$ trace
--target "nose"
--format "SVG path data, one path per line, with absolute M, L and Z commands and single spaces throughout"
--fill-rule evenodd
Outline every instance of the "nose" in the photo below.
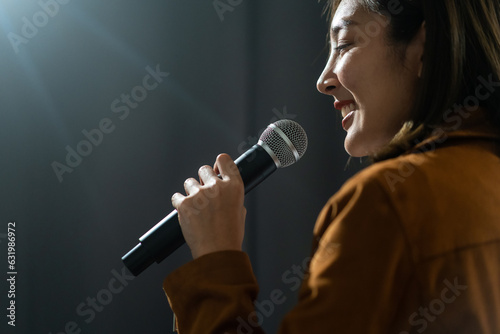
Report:
M 330 60 L 325 67 L 317 82 L 317 88 L 319 92 L 328 95 L 332 95 L 336 88 L 340 86 L 337 75 L 335 74 L 334 67 L 331 60 Z

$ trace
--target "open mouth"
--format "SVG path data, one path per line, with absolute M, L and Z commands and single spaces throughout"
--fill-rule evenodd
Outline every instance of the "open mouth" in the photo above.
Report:
M 355 104 L 353 103 L 348 104 L 350 105 L 346 105 L 342 107 L 341 112 L 343 118 L 347 117 L 348 115 L 354 111 L 355 111 Z
M 343 106 L 341 110 L 341 113 L 343 117 L 342 124 L 343 127 L 346 132 L 351 125 L 355 115 L 356 107 L 354 103 L 351 103 L 351 104 Z

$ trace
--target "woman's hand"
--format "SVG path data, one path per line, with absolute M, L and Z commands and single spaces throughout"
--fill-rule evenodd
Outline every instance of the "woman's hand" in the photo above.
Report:
M 241 250 L 244 234 L 244 227 L 246 212 L 243 202 L 244 198 L 244 185 L 237 167 L 228 154 L 222 154 L 217 157 L 213 170 L 210 166 L 204 166 L 199 169 L 199 182 L 193 178 L 186 179 L 184 185 L 187 196 L 177 193 L 172 196 L 172 204 L 179 214 L 179 222 L 186 242 L 190 248 L 194 259 L 206 254 L 224 250 Z

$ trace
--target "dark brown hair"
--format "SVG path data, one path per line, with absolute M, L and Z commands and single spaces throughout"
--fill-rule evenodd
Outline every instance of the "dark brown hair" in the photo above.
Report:
M 442 127 L 451 114 L 463 111 L 463 106 L 468 110 L 480 109 L 486 111 L 488 119 L 500 133 L 500 0 L 357 0 L 369 11 L 390 17 L 390 22 L 387 39 L 396 50 L 402 51 L 410 43 L 424 21 L 426 28 L 426 41 L 422 75 L 410 119 L 404 124 L 399 132 L 388 145 L 372 156 L 373 161 L 379 161 L 398 156 L 432 133 L 437 128 Z M 342 0 L 329 0 L 330 21 Z

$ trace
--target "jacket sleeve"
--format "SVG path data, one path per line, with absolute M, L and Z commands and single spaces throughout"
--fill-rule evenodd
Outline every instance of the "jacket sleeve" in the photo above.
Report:
M 163 287 L 176 318 L 179 334 L 222 334 L 247 333 L 249 325 L 247 319 L 254 310 L 254 301 L 258 293 L 258 286 L 251 267 L 250 261 L 246 253 L 237 251 L 223 251 L 205 255 L 184 265 L 172 273 L 164 280 Z M 264 333 L 257 327 L 252 329 L 254 334 Z
M 399 224 L 399 215 L 393 207 L 390 197 L 377 181 L 349 182 L 328 203 L 319 216 L 314 233 L 314 251 L 309 270 L 300 290 L 298 303 L 283 320 L 280 329 L 280 334 L 325 333 L 387 333 L 397 311 L 397 305 L 403 294 L 410 275 L 410 255 L 407 251 L 406 241 Z M 197 333 L 262 333 L 261 329 L 251 326 L 246 319 L 251 319 L 258 288 L 247 256 L 241 252 L 219 252 L 202 257 L 178 269 L 165 280 L 164 287 L 174 312 L 177 316 L 180 334 Z

